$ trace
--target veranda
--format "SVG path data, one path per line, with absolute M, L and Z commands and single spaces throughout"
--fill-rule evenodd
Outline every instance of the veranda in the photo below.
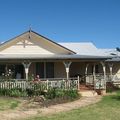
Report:
M 110 82 L 114 80 L 119 80 L 114 76 L 116 76 L 117 70 L 119 70 L 118 64 L 114 64 L 115 68 L 117 66 L 118 69 L 114 70 L 113 64 L 107 63 L 105 61 L 97 60 L 36 60 L 12 60 L 8 61 L 1 61 L 0 68 L 0 72 L 1 78 L 0 87 L 2 88 L 6 87 L 10 88 L 15 87 L 22 87 L 23 90 L 29 86 L 30 88 L 31 81 L 33 81 L 35 80 L 35 76 L 39 75 L 40 77 L 40 82 L 45 84 L 45 89 L 47 89 L 51 86 L 52 87 L 57 87 L 61 88 L 64 82 L 64 88 L 72 87 L 77 89 L 80 90 L 80 84 L 88 85 L 92 85 L 93 87 L 93 89 L 95 89 L 101 86 L 102 89 L 106 89 L 106 82 Z M 19 79 L 15 77 L 17 77 L 17 73 L 21 73 L 21 77 Z M 74 82 L 74 87 L 73 85 Z

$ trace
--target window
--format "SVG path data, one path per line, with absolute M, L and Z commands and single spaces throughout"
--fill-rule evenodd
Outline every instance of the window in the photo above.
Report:
M 44 78 L 44 62 L 37 62 L 36 65 L 36 75 L 39 75 L 41 77 L 39 78 Z
M 36 65 L 36 75 L 39 75 L 41 79 L 42 78 L 46 78 L 44 77 L 49 78 L 54 78 L 54 63 L 52 62 L 37 62 Z
M 14 69 L 15 73 L 15 75 L 14 77 L 15 79 L 18 73 L 21 75 L 21 79 L 25 78 L 24 77 L 24 69 L 23 65 L 15 65 L 15 71 Z
M 46 78 L 54 78 L 54 63 L 52 62 L 47 62 L 46 65 Z
M 3 72 L 5 75 L 5 65 L 0 65 L 0 76 L 2 76 Z

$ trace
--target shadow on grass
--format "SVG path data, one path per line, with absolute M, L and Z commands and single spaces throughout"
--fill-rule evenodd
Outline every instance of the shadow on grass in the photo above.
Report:
M 115 95 L 113 96 L 110 97 L 115 100 L 120 101 L 120 96 Z
M 115 90 L 117 91 L 113 91 L 117 93 L 115 95 L 111 95 L 110 97 L 115 100 L 120 101 L 120 90 Z

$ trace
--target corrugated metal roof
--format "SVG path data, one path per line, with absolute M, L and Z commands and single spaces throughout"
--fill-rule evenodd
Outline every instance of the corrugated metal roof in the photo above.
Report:
M 111 59 L 107 59 L 106 62 L 120 62 L 120 57 L 115 57 Z
M 71 43 L 58 43 L 74 51 L 78 54 L 85 54 L 89 55 L 93 53 L 92 52 L 96 53 L 94 52 L 98 50 L 97 49 L 93 44 L 89 42 L 83 43 L 75 43 L 69 42 Z
M 97 56 L 95 55 L 100 56 L 112 56 L 112 52 L 114 54 L 116 54 L 116 50 L 114 49 L 98 49 L 93 43 L 89 42 L 80 42 L 74 43 L 76 42 L 72 42 L 68 43 L 58 43 L 76 52 L 77 54 L 82 55 L 88 55 Z

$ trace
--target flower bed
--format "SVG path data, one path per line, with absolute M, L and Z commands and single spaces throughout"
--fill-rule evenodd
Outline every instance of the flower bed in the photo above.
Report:
M 74 100 L 79 98 L 80 95 L 78 94 L 78 90 L 71 87 L 67 89 L 63 88 L 55 87 L 50 87 L 47 89 L 46 90 L 46 85 L 42 83 L 36 83 L 32 84 L 29 88 L 28 86 L 26 89 L 24 89 L 17 87 L 12 88 L 8 89 L 7 87 L 3 89 L 0 89 L 0 96 L 18 97 L 20 97 L 27 98 L 31 100 L 33 101 L 31 102 L 36 102 L 37 99 L 37 104 L 40 104 L 42 106 L 48 106 L 54 104 L 62 103 Z
M 47 107 L 52 105 L 64 103 L 76 100 L 80 98 L 81 97 L 77 90 L 70 89 L 68 90 L 64 90 L 56 88 L 52 88 L 47 91 L 45 91 L 44 95 L 35 96 L 31 96 L 28 98 L 28 102 L 26 104 L 27 107 L 25 108 L 32 108 Z

